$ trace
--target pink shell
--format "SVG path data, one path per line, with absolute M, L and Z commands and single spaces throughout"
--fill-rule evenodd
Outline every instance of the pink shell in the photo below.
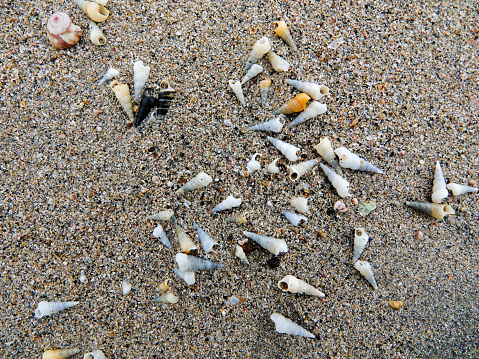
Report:
M 50 42 L 54 48 L 59 49 L 66 49 L 73 46 L 80 40 L 82 33 L 81 28 L 73 24 L 69 15 L 63 12 L 55 12 L 49 19 L 47 23 L 47 32 Z
M 346 212 L 347 210 L 347 206 L 346 208 L 345 204 L 340 201 L 337 201 L 334 205 L 334 210 L 336 210 L 340 212 Z

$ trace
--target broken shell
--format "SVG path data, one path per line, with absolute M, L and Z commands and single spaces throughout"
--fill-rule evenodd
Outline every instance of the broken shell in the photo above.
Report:
M 123 295 L 128 295 L 130 292 L 132 288 L 132 285 L 125 280 L 123 280 L 122 285 L 122 291 Z
M 378 289 L 378 287 L 375 279 L 374 274 L 371 268 L 371 265 L 366 261 L 359 261 L 359 260 L 355 262 L 354 266 L 367 281 L 372 285 L 374 289 Z
M 235 248 L 235 256 L 237 256 L 240 260 L 249 265 L 249 262 L 246 256 L 242 247 L 238 245 L 236 245 Z
M 102 78 L 99 83 L 99 85 L 116 77 L 119 76 L 119 71 L 115 69 L 111 68 L 109 68 L 105 75 Z
M 189 271 L 191 272 L 184 272 L 182 271 L 178 268 L 174 268 L 174 273 L 175 273 L 189 285 L 191 285 L 195 284 L 195 272 Z
M 313 101 L 310 105 L 295 118 L 292 122 L 288 124 L 288 128 L 302 123 L 308 120 L 326 112 L 327 110 L 327 105 L 321 103 L 317 101 Z
M 249 70 L 250 67 L 254 64 L 265 54 L 271 49 L 271 45 L 268 38 L 266 37 L 262 37 L 261 39 L 256 42 L 247 60 L 244 70 Z
M 221 268 L 224 266 L 223 264 L 184 254 L 185 253 L 179 253 L 175 255 L 175 259 L 179 267 L 182 272 L 194 272 L 203 270 L 207 270 Z
M 157 120 L 160 121 L 164 120 L 174 98 L 176 94 L 176 92 L 165 79 L 160 84 L 160 90 L 158 96 L 157 116 Z
M 363 216 L 366 216 L 370 214 L 371 212 L 377 208 L 377 204 L 373 201 L 368 201 L 359 205 L 358 209 L 359 213 Z
M 134 123 L 134 117 L 132 103 L 129 88 L 127 84 L 120 84 L 116 79 L 109 84 L 112 89 L 121 105 L 128 116 L 129 120 L 128 120 L 127 124 L 130 125 Z
M 245 231 L 243 231 L 243 234 L 257 243 L 262 247 L 267 250 L 272 254 L 277 255 L 281 252 L 287 252 L 288 248 L 286 243 L 283 239 L 279 239 Z
M 448 184 L 447 185 L 447 189 L 448 189 L 452 192 L 453 196 L 457 196 L 459 195 L 468 193 L 473 192 L 477 192 L 478 190 L 478 188 L 471 187 L 471 186 L 457 184 L 455 183 L 450 183 Z
M 275 114 L 290 114 L 303 111 L 306 107 L 306 103 L 310 100 L 310 98 L 307 94 L 303 93 L 301 93 L 296 96 L 285 103 L 279 108 L 274 111 Z
M 455 212 L 450 205 L 432 203 L 424 202 L 408 202 L 407 200 L 406 205 L 421 212 L 433 217 L 441 221 L 446 215 L 450 215 L 455 214 Z
M 320 162 L 316 158 L 311 160 L 299 163 L 295 165 L 289 166 L 287 167 L 290 172 L 289 178 L 293 181 L 297 180 L 303 175 Z
M 297 51 L 297 47 L 289 31 L 285 22 L 283 21 L 277 21 L 273 23 L 276 27 L 274 30 L 276 34 L 280 37 L 295 51 Z
M 329 94 L 329 89 L 327 86 L 315 84 L 315 83 L 299 81 L 298 80 L 286 79 L 285 82 L 290 85 L 294 87 L 298 90 L 307 94 L 314 100 L 319 100 L 323 97 Z
M 388 303 L 392 309 L 393 308 L 394 310 L 398 310 L 404 306 L 404 302 L 401 301 L 389 300 Z
M 72 21 L 69 15 L 63 12 L 56 12 L 52 15 L 51 15 L 47 22 L 46 28 L 48 37 L 51 44 L 55 49 L 66 49 L 71 47 L 75 45 L 80 39 L 82 35 L 82 30 L 79 26 L 72 24 Z
M 347 210 L 347 208 L 344 203 L 338 200 L 339 201 L 336 201 L 333 208 L 338 211 L 342 213 L 346 212 Z
M 278 287 L 284 291 L 288 291 L 292 293 L 297 293 L 304 294 L 321 297 L 325 297 L 324 293 L 323 293 L 316 288 L 305 282 L 291 275 L 286 275 L 282 280 L 278 282 Z
M 153 236 L 161 240 L 159 241 L 168 248 L 171 249 L 171 244 L 166 234 L 163 229 L 163 228 L 159 223 L 156 228 L 153 231 Z
M 320 163 L 320 165 L 323 170 L 331 183 L 336 190 L 339 196 L 343 198 L 351 196 L 349 192 L 349 182 L 336 173 L 331 169 L 322 163 Z
M 192 252 L 193 253 L 197 251 L 198 249 L 191 238 L 186 232 L 183 227 L 180 226 L 177 222 L 175 217 L 173 217 L 174 221 L 174 225 L 176 233 L 176 236 L 178 240 L 181 251 L 188 253 Z
M 347 168 L 355 170 L 365 171 L 382 174 L 384 172 L 373 165 L 369 162 L 350 152 L 347 148 L 341 147 L 335 150 L 335 152 L 340 160 L 340 167 Z
M 278 158 L 274 160 L 267 166 L 267 172 L 271 173 L 272 174 L 278 174 L 280 171 L 279 167 L 276 164 L 276 162 L 281 158 Z
M 102 22 L 107 19 L 109 15 L 109 11 L 103 6 L 95 2 L 88 1 L 82 0 L 72 0 L 72 2 L 85 12 L 90 18 L 92 20 L 96 22 Z
M 241 104 L 241 105 L 245 106 L 245 101 L 244 97 L 243 92 L 240 81 L 237 81 L 229 80 L 229 85 L 235 95 Z
M 104 354 L 101 350 L 95 350 L 89 353 L 86 353 L 83 358 L 84 359 L 106 359 L 105 355 Z
M 233 217 L 229 217 L 225 219 L 225 222 L 230 223 L 236 223 L 245 224 L 247 223 L 246 212 L 245 212 Z
M 231 208 L 240 206 L 242 202 L 241 198 L 236 198 L 231 195 L 224 200 L 212 209 L 212 212 L 215 212 L 232 209 Z
M 286 157 L 291 161 L 294 162 L 298 160 L 298 157 L 296 153 L 299 149 L 299 148 L 286 142 L 284 142 L 278 139 L 268 136 L 267 139 Z
M 292 197 L 291 200 L 291 206 L 295 208 L 298 212 L 303 213 L 309 213 L 309 207 L 307 204 L 308 199 L 300 196 L 298 197 Z
M 173 294 L 172 292 L 168 291 L 157 299 L 155 301 L 163 303 L 168 303 L 175 304 L 179 302 L 179 297 Z
M 56 302 L 40 301 L 35 311 L 35 317 L 39 319 L 45 316 L 48 316 L 66 309 L 76 305 L 80 303 L 78 302 Z
M 73 348 L 75 349 L 66 349 L 48 350 L 44 352 L 42 358 L 45 359 L 65 359 L 70 357 L 76 354 L 81 351 L 77 348 Z
M 287 71 L 289 70 L 290 64 L 284 59 L 278 55 L 273 51 L 269 51 L 268 58 L 274 70 L 278 72 Z
M 338 174 L 342 175 L 342 171 L 337 160 L 333 149 L 331 146 L 330 140 L 326 137 L 325 137 L 320 140 L 320 142 L 318 145 L 314 146 L 315 149 L 321 156 Z
M 166 292 L 170 290 L 169 284 L 172 280 L 168 278 L 166 278 L 158 287 L 160 291 Z
M 253 64 L 241 81 L 241 85 L 245 83 L 253 78 L 263 71 L 263 67 L 261 65 L 257 64 Z
M 259 82 L 260 93 L 262 106 L 265 106 L 266 104 L 268 94 L 270 86 L 271 86 L 271 80 L 268 78 L 265 79 Z
M 136 61 L 133 66 L 134 70 L 134 95 L 135 101 L 138 101 L 145 86 L 149 76 L 150 71 L 150 67 L 146 66 L 144 66 L 142 61 Z
M 212 182 L 212 177 L 202 171 L 202 172 L 198 173 L 196 176 L 186 183 L 179 189 L 175 192 L 178 194 L 182 194 L 182 193 L 198 189 L 200 189 L 208 185 Z
M 261 155 L 260 156 L 262 155 L 258 153 L 255 153 L 250 161 L 248 162 L 246 167 L 248 172 L 250 174 L 261 169 L 261 164 L 255 159 L 257 155 Z
M 158 103 L 158 100 L 154 97 L 152 88 L 146 88 L 143 93 L 141 99 L 136 119 L 135 124 L 136 127 L 140 126 L 143 121 L 149 114 L 153 108 L 157 107 Z
M 196 230 L 201 244 L 203 248 L 206 253 L 210 253 L 218 249 L 219 249 L 220 245 L 209 235 L 200 227 L 195 223 L 193 223 L 193 226 Z
M 167 210 L 161 211 L 155 214 L 146 217 L 147 220 L 166 221 L 170 220 L 174 214 L 173 210 L 169 209 Z
M 301 222 L 302 221 L 305 223 L 307 223 L 307 219 L 305 216 L 296 214 L 297 213 L 287 211 L 283 211 L 282 213 L 286 218 L 289 222 L 295 226 L 298 226 Z
M 369 235 L 361 228 L 356 228 L 355 231 L 354 245 L 353 256 L 353 263 L 356 263 L 367 244 L 369 240 Z
M 265 122 L 249 127 L 250 130 L 255 130 L 271 132 L 279 133 L 281 132 L 284 125 L 281 121 L 284 117 L 284 115 L 280 115 L 280 116 Z
M 289 319 L 285 317 L 278 313 L 272 313 L 271 318 L 275 324 L 275 328 L 276 332 L 285 334 L 314 338 L 316 337 L 313 334 L 301 327 Z
M 102 46 L 106 44 L 107 40 L 102 31 L 99 27 L 95 22 L 90 20 L 89 24 L 90 30 L 90 38 L 93 43 L 98 46 Z
M 443 172 L 440 165 L 439 161 L 436 162 L 436 163 L 434 179 L 432 193 L 432 202 L 437 203 L 441 203 L 443 199 L 447 198 L 448 196 L 448 191 L 446 186 L 446 182 L 443 175 Z

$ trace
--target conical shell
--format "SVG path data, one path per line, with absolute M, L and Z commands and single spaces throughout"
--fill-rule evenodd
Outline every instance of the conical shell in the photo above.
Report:
M 277 21 L 273 23 L 276 27 L 274 31 L 280 37 L 295 51 L 297 51 L 297 47 L 289 31 L 285 22 L 283 21 Z
M 238 223 L 243 224 L 247 223 L 246 212 L 245 212 L 233 217 L 229 217 L 225 219 L 225 222 L 230 223 Z
M 478 190 L 478 188 L 471 187 L 466 185 L 462 185 L 454 183 L 450 183 L 448 184 L 447 185 L 447 189 L 448 189 L 452 192 L 453 196 L 457 196 L 459 195 L 468 193 L 473 192 L 477 192 Z
M 300 196 L 296 197 L 292 197 L 291 202 L 291 206 L 301 213 L 309 213 L 309 207 L 307 204 L 308 199 Z
M 99 27 L 95 22 L 90 20 L 89 24 L 90 30 L 90 38 L 93 43 L 98 46 L 102 46 L 106 44 L 107 40 L 102 31 Z
M 189 271 L 191 272 L 184 272 L 182 271 L 178 268 L 174 268 L 174 273 L 175 273 L 189 285 L 191 285 L 195 284 L 195 272 Z
M 140 126 L 143 121 L 150 113 L 153 108 L 157 107 L 158 103 L 158 101 L 154 96 L 153 91 L 154 90 L 150 88 L 146 88 L 143 92 L 140 103 L 136 118 L 135 125 L 136 127 Z
M 104 354 L 101 350 L 94 350 L 94 351 L 87 353 L 84 355 L 83 359 L 107 359 Z
M 206 253 L 210 253 L 216 250 L 221 246 L 210 236 L 200 227 L 195 223 L 194 222 L 193 226 L 196 230 L 201 244 L 203 248 Z
M 271 45 L 268 38 L 266 37 L 262 37 L 261 39 L 256 42 L 249 56 L 245 65 L 244 70 L 249 70 L 250 67 L 254 64 L 265 54 L 271 49 Z
M 439 161 L 437 161 L 436 164 L 434 179 L 432 193 L 432 202 L 437 203 L 441 203 L 443 199 L 447 198 L 448 196 L 448 191 L 446 186 L 446 182 L 444 178 L 443 172 L 440 165 Z
M 182 227 L 178 224 L 176 220 L 175 219 L 174 223 L 176 234 L 179 244 L 181 251 L 185 252 L 186 253 L 194 252 L 198 249 L 194 243 L 191 238 L 186 232 L 183 227 Z
M 369 240 L 369 235 L 361 228 L 356 228 L 355 231 L 354 247 L 353 254 L 353 263 L 357 263 L 356 262 L 365 248 Z
M 157 121 L 161 121 L 165 119 L 172 102 L 177 92 L 171 86 L 168 81 L 164 80 L 160 84 L 160 90 L 158 96 Z
M 167 210 L 161 211 L 155 214 L 146 217 L 147 220 L 166 221 L 170 220 L 174 214 L 173 210 L 169 209 Z
M 280 115 L 280 116 L 265 122 L 249 127 L 250 130 L 255 130 L 271 132 L 279 133 L 281 132 L 284 125 L 280 120 L 284 119 L 284 115 Z
M 231 195 L 224 200 L 212 209 L 212 212 L 215 212 L 232 209 L 231 208 L 240 206 L 242 202 L 241 198 L 236 198 Z
M 374 289 L 378 289 L 378 287 L 370 264 L 366 261 L 358 261 L 360 260 L 356 261 L 354 265 L 355 267 L 360 273 L 371 285 Z
M 336 173 L 331 169 L 322 163 L 320 163 L 320 165 L 323 170 L 331 183 L 336 190 L 339 196 L 343 198 L 351 196 L 349 192 L 349 182 Z
M 307 223 L 307 219 L 305 216 L 296 214 L 297 213 L 286 211 L 282 211 L 283 214 L 289 222 L 295 226 L 298 226 L 301 222 L 302 221 L 305 223 Z
M 335 155 L 333 148 L 332 149 L 330 141 L 327 137 L 323 137 L 318 145 L 314 146 L 315 149 L 321 156 L 337 173 L 341 175 L 343 174 Z
M 281 158 L 278 158 L 274 160 L 267 166 L 267 172 L 272 174 L 276 174 L 280 173 L 280 169 L 279 168 L 276 164 L 276 162 Z
M 159 241 L 168 248 L 171 249 L 171 244 L 166 234 L 163 229 L 163 228 L 159 223 L 156 228 L 155 228 L 153 232 L 153 236 L 161 240 Z
M 241 104 L 241 105 L 245 106 L 245 101 L 242 88 L 241 85 L 242 84 L 238 81 L 229 80 L 229 85 L 235 95 Z
M 103 6 L 95 2 L 93 2 L 82 0 L 72 0 L 72 2 L 76 4 L 78 6 L 88 15 L 90 19 L 96 22 L 101 22 L 105 21 L 108 17 L 109 15 L 109 11 Z
M 207 270 L 221 268 L 223 267 L 223 264 L 184 254 L 185 253 L 178 253 L 175 258 L 180 270 L 183 272 L 194 272 L 203 270 Z
M 365 171 L 370 172 L 382 174 L 384 172 L 373 165 L 369 162 L 350 152 L 347 148 L 341 147 L 337 149 L 336 148 L 335 152 L 339 158 L 341 167 L 345 168 L 349 168 L 355 170 Z
M 236 245 L 235 248 L 235 256 L 237 256 L 240 260 L 249 265 L 249 262 L 246 256 L 242 247 L 238 245 Z
M 306 103 L 310 100 L 310 98 L 307 94 L 303 93 L 296 95 L 293 99 L 292 99 L 288 101 L 275 111 L 275 114 L 290 114 L 303 111 L 306 107 Z
M 82 33 L 82 29 L 78 26 L 73 24 L 71 19 L 69 15 L 63 12 L 56 12 L 52 15 L 51 15 L 47 22 L 46 28 L 48 37 L 51 44 L 55 49 L 65 49 L 69 48 L 73 46 L 81 39 Z
M 110 86 L 112 89 L 121 105 L 128 116 L 128 124 L 134 124 L 134 117 L 132 103 L 129 88 L 127 84 L 121 84 L 116 80 L 111 82 Z
M 134 93 L 135 101 L 138 101 L 140 99 L 142 91 L 145 86 L 149 76 L 150 71 L 150 67 L 146 66 L 144 66 L 142 61 L 136 61 L 134 64 Z
M 202 188 L 208 185 L 212 182 L 212 177 L 202 171 L 189 181 L 183 185 L 180 189 L 176 191 L 177 194 L 181 194 L 185 192 L 194 190 Z
M 281 333 L 292 335 L 307 337 L 312 338 L 316 338 L 313 334 L 301 327 L 289 319 L 285 317 L 278 313 L 272 313 L 271 318 L 275 324 L 275 328 L 276 332 Z
M 263 67 L 261 65 L 257 64 L 253 64 L 241 81 L 241 85 L 245 83 L 253 78 L 263 71 Z
M 279 239 L 245 231 L 243 231 L 243 234 L 257 243 L 262 247 L 270 252 L 275 255 L 277 255 L 281 252 L 287 252 L 288 248 L 286 243 L 283 239 Z
M 278 282 L 278 287 L 284 291 L 288 291 L 292 293 L 297 293 L 304 294 L 321 297 L 325 297 L 324 293 L 323 293 L 316 288 L 305 282 L 291 275 L 286 275 L 282 280 Z
M 441 220 L 447 215 L 455 214 L 455 212 L 450 205 L 432 203 L 424 202 L 406 202 L 406 205 L 419 211 L 435 218 Z
M 267 139 L 284 155 L 291 161 L 294 162 L 298 160 L 298 157 L 296 153 L 296 152 L 300 149 L 290 144 L 282 141 L 278 139 L 268 136 Z
M 72 348 L 74 349 L 66 349 L 48 350 L 44 352 L 42 358 L 45 359 L 66 359 L 76 354 L 81 351 L 77 348 Z
M 255 153 L 250 161 L 248 162 L 246 167 L 249 174 L 251 174 L 261 169 L 261 165 L 260 162 L 256 161 L 256 156 L 258 155 L 262 156 L 258 153 Z
M 329 88 L 323 85 L 319 85 L 314 83 L 298 81 L 299 80 L 286 79 L 285 82 L 294 87 L 298 90 L 307 94 L 314 100 L 319 100 L 323 97 L 329 94 Z
M 259 82 L 260 94 L 262 106 L 266 106 L 267 102 L 266 103 L 267 100 L 269 89 L 271 85 L 271 80 L 268 78 L 267 78 Z
M 288 128 L 302 123 L 308 120 L 326 112 L 327 110 L 327 105 L 321 103 L 317 101 L 313 101 L 310 105 L 295 118 L 292 122 L 288 124 Z
M 292 181 L 296 181 L 303 175 L 319 163 L 319 160 L 315 159 L 299 163 L 295 165 L 289 166 L 287 167 L 290 172 L 289 176 Z
M 119 76 L 119 71 L 115 69 L 111 68 L 108 69 L 108 70 L 102 78 L 99 83 L 99 85 L 116 77 Z
M 278 72 L 288 71 L 290 66 L 290 64 L 284 59 L 278 55 L 273 51 L 269 51 L 268 58 L 274 70 Z
M 35 317 L 37 318 L 41 318 L 45 316 L 48 316 L 66 309 L 76 305 L 80 303 L 78 302 L 55 302 L 41 301 L 38 305 L 35 311 Z

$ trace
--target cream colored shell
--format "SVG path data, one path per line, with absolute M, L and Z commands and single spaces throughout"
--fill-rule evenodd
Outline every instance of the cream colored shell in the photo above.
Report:
M 292 293 L 297 293 L 304 294 L 321 297 L 326 296 L 321 291 L 307 283 L 291 275 L 286 275 L 282 280 L 278 282 L 278 287 L 284 291 L 288 291 Z
M 129 88 L 127 84 L 121 84 L 116 80 L 111 82 L 110 86 L 115 94 L 115 95 L 126 113 L 128 117 L 127 125 L 130 125 L 134 123 L 134 116 L 131 98 Z

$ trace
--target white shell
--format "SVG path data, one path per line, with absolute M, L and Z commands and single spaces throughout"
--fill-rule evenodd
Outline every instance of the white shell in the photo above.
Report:
M 313 101 L 310 105 L 295 118 L 292 122 L 288 124 L 288 128 L 304 122 L 308 120 L 326 112 L 327 110 L 327 105 L 321 103 L 317 101 Z
M 336 201 L 333 208 L 338 211 L 342 213 L 346 212 L 347 210 L 347 208 L 344 203 L 339 200 L 337 201 Z
M 147 220 L 166 221 L 170 220 L 174 214 L 173 210 L 169 209 L 167 210 L 161 211 L 155 214 L 146 217 Z
M 296 181 L 297 180 L 308 171 L 313 168 L 313 167 L 319 163 L 319 160 L 315 159 L 299 163 L 295 165 L 290 166 L 286 167 L 289 169 L 290 173 L 289 177 L 292 181 Z
M 284 125 L 281 121 L 284 117 L 284 115 L 281 115 L 277 117 L 268 121 L 249 127 L 250 130 L 255 130 L 271 132 L 279 133 L 281 132 Z
M 272 174 L 278 174 L 280 171 L 279 167 L 276 164 L 276 162 L 281 158 L 278 158 L 274 160 L 267 166 L 267 172 L 271 173 Z
M 281 333 L 292 335 L 307 337 L 312 338 L 316 338 L 313 334 L 301 327 L 289 319 L 278 313 L 272 313 L 271 318 L 275 324 L 275 328 L 276 332 Z
M 256 42 L 249 56 L 245 65 L 244 70 L 249 70 L 250 67 L 255 63 L 265 54 L 271 49 L 271 45 L 268 38 L 266 37 L 262 37 L 261 39 Z
M 243 234 L 257 243 L 262 247 L 270 252 L 275 255 L 277 255 L 281 252 L 287 252 L 288 248 L 286 243 L 283 239 L 279 239 L 245 231 L 243 231 Z
M 212 212 L 215 212 L 232 209 L 231 208 L 240 206 L 242 202 L 241 198 L 236 198 L 231 195 L 224 200 L 212 209 Z
M 50 350 L 46 350 L 43 354 L 42 359 L 66 359 L 80 352 L 81 351 L 77 348 L 73 348 L 75 349 L 64 349 Z
M 436 162 L 436 163 L 434 179 L 432 193 L 432 202 L 437 203 L 441 203 L 443 199 L 447 198 L 448 196 L 448 191 L 446 186 L 446 182 L 443 175 L 443 172 L 440 165 L 439 161 Z
M 325 137 L 320 140 L 320 142 L 318 145 L 314 146 L 315 149 L 321 156 L 337 173 L 341 175 L 343 174 L 335 155 L 333 148 L 332 148 L 330 140 L 326 137 Z
M 236 245 L 235 248 L 235 255 L 245 263 L 249 265 L 249 262 L 244 251 L 242 247 L 238 245 Z
M 93 43 L 98 46 L 102 46 L 106 44 L 107 40 L 102 31 L 99 27 L 95 22 L 90 20 L 89 24 L 90 30 L 90 38 Z
M 175 192 L 178 194 L 181 194 L 188 191 L 192 191 L 193 190 L 202 188 L 208 185 L 212 182 L 212 177 L 202 171 L 202 172 L 198 173 L 196 176 L 186 183 L 179 189 Z
M 273 51 L 269 51 L 268 58 L 274 70 L 278 72 L 287 71 L 289 70 L 290 64 L 284 59 L 278 55 Z
M 384 172 L 373 165 L 369 162 L 350 152 L 347 148 L 341 147 L 337 149 L 336 148 L 335 152 L 339 158 L 341 167 L 356 170 L 365 171 L 382 174 Z
M 363 228 L 356 228 L 355 231 L 354 247 L 353 254 L 353 264 L 357 262 L 361 254 L 365 248 L 369 240 L 369 235 L 365 232 Z
M 367 281 L 372 285 L 374 289 L 378 289 L 378 287 L 375 279 L 374 274 L 371 268 L 371 265 L 366 261 L 359 261 L 359 260 L 355 262 L 354 266 Z
M 156 228 L 153 231 L 153 236 L 161 240 L 159 241 L 168 248 L 171 249 L 171 244 L 166 234 L 163 229 L 163 228 L 159 223 Z
M 257 155 L 258 155 L 262 156 L 258 153 L 255 153 L 250 161 L 248 162 L 246 167 L 248 172 L 250 174 L 261 169 L 261 164 L 255 159 Z
M 295 226 L 297 226 L 299 225 L 301 221 L 307 222 L 307 218 L 305 216 L 296 214 L 297 213 L 287 211 L 283 211 L 282 213 L 286 218 L 289 222 Z
M 80 277 L 79 279 L 81 283 L 88 283 L 88 280 L 83 270 L 82 269 L 80 273 Z
M 176 236 L 178 240 L 181 251 L 188 253 L 192 251 L 194 251 L 198 249 L 194 243 L 191 238 L 186 232 L 183 227 L 182 227 L 178 224 L 176 220 L 174 222 L 175 232 L 176 230 Z
M 294 87 L 298 90 L 307 94 L 314 100 L 319 100 L 323 97 L 329 94 L 329 88 L 323 85 L 319 85 L 314 83 L 298 81 L 299 80 L 286 79 L 285 82 Z
M 243 91 L 241 85 L 242 84 L 238 81 L 229 80 L 229 85 L 235 95 L 241 104 L 241 105 L 245 106 L 245 101 Z
M 189 285 L 191 285 L 195 284 L 195 272 L 184 272 L 182 271 L 178 268 L 174 268 L 174 273 L 175 273 Z
M 37 318 L 41 318 L 45 316 L 48 316 L 66 309 L 76 305 L 80 303 L 78 302 L 56 302 L 40 301 L 35 311 L 35 317 Z
M 164 303 L 168 303 L 175 304 L 179 302 L 179 297 L 173 294 L 172 292 L 168 291 L 157 299 L 158 302 Z
M 99 85 L 116 77 L 119 76 L 119 71 L 115 69 L 111 68 L 108 69 L 108 70 L 101 80 L 100 79 Z
M 263 67 L 262 66 L 257 64 L 253 64 L 241 81 L 241 85 L 245 83 L 253 78 L 263 71 Z
M 104 354 L 101 350 L 94 350 L 94 351 L 87 353 L 84 355 L 83 359 L 106 359 L 105 355 Z
M 290 144 L 282 141 L 278 139 L 268 136 L 267 139 L 281 152 L 291 161 L 293 162 L 298 160 L 298 157 L 296 153 L 299 149 L 293 145 Z
M 298 212 L 303 213 L 309 213 L 309 207 L 307 204 L 308 199 L 300 196 L 296 197 L 292 197 L 291 200 L 291 206 L 295 208 Z
M 451 215 L 456 213 L 450 205 L 424 202 L 412 202 L 406 201 L 406 205 L 428 215 L 429 215 L 437 219 L 441 220 L 447 215 Z
M 271 80 L 268 78 L 265 79 L 259 82 L 260 94 L 262 106 L 266 106 L 266 105 L 269 89 L 271 85 Z
M 339 196 L 343 198 L 350 196 L 351 196 L 349 192 L 349 182 L 336 173 L 331 169 L 322 163 L 320 163 L 320 165 L 323 170 L 331 183 L 336 190 Z
M 210 253 L 219 248 L 221 246 L 210 236 L 200 227 L 195 223 L 194 222 L 193 226 L 196 230 L 201 244 L 203 248 L 206 253 Z
M 223 264 L 207 260 L 197 257 L 187 255 L 183 253 L 179 253 L 175 255 L 175 259 L 179 267 L 180 271 L 185 272 L 194 272 L 203 270 L 207 270 L 219 268 L 223 268 Z
M 132 285 L 125 280 L 123 280 L 122 285 L 122 291 L 123 295 L 128 295 L 132 288 Z
M 473 192 L 477 192 L 479 188 L 475 188 L 470 186 L 457 184 L 455 183 L 450 183 L 448 184 L 447 185 L 447 189 L 448 189 L 452 192 L 453 196 L 457 196 L 463 194 Z
M 150 67 L 146 66 L 144 66 L 142 61 L 136 61 L 134 64 L 134 93 L 135 101 L 138 101 L 140 99 L 143 89 L 145 86 L 149 76 L 150 71 Z
M 325 297 L 325 294 L 320 291 L 316 288 L 305 282 L 291 275 L 286 275 L 282 280 L 278 282 L 278 287 L 284 291 L 288 291 L 292 293 L 297 293 L 304 294 L 321 297 Z

